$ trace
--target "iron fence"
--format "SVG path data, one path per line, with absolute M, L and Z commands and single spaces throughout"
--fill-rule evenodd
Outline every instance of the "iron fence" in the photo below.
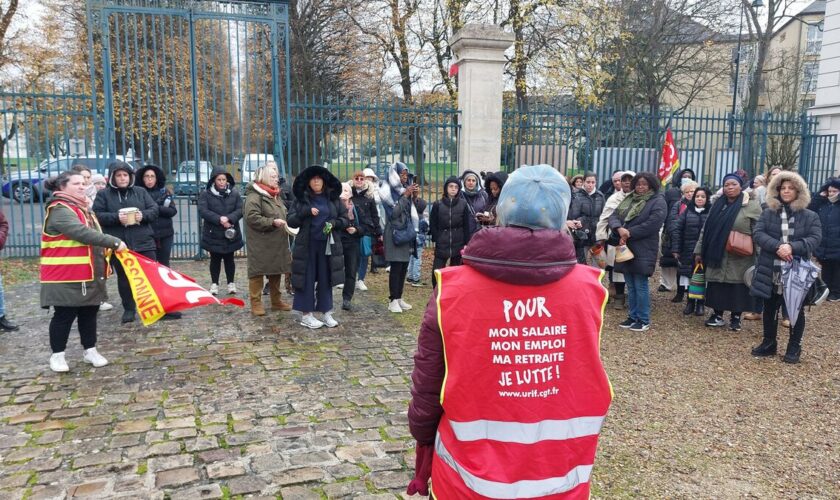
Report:
M 591 170 L 601 179 L 607 179 L 614 170 L 657 171 L 665 132 L 670 127 L 673 133 L 682 168 L 692 168 L 707 186 L 720 186 L 724 174 L 743 168 L 751 176 L 764 171 L 771 165 L 799 171 L 814 189 L 835 171 L 836 136 L 818 135 L 816 120 L 804 114 L 787 116 L 764 113 L 759 116 L 734 116 L 727 112 L 699 111 L 653 114 L 629 110 L 610 110 L 567 108 L 535 103 L 526 111 L 508 109 L 503 112 L 502 150 L 501 167 L 509 171 L 525 164 L 544 163 L 552 165 L 569 176 Z

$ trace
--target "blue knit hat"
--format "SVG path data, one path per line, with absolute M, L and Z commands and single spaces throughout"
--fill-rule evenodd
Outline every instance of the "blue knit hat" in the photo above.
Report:
M 571 198 L 571 190 L 565 178 L 550 165 L 535 165 L 533 166 L 522 166 L 509 176 L 500 194 L 496 210 L 500 226 L 520 226 L 535 229 L 564 229 Z

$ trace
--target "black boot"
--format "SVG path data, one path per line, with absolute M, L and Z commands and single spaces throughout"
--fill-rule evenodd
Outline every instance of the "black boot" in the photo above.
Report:
M 19 326 L 17 324 L 13 323 L 5 316 L 0 316 L 0 330 L 7 331 L 15 331 L 19 330 Z
M 135 310 L 124 310 L 124 312 L 121 319 L 121 323 L 124 324 L 130 323 L 135 321 Z
M 801 351 L 801 334 L 797 335 L 791 332 L 790 338 L 787 347 L 783 360 L 785 363 L 795 364 L 799 363 Z M 803 314 L 802 310 L 799 314 Z
M 685 287 L 680 285 L 681 286 L 678 286 L 676 294 L 671 300 L 672 303 L 679 303 L 683 301 L 685 293 Z
M 696 306 L 696 302 L 698 302 L 694 299 L 688 299 L 687 302 L 686 306 L 683 311 L 683 315 L 691 315 L 694 311 Z
M 699 316 L 701 317 L 705 315 L 704 300 L 699 300 L 699 298 L 696 302 L 694 313 L 695 316 Z
M 760 357 L 774 356 L 777 352 L 777 343 L 775 338 L 765 337 L 761 344 L 757 347 L 753 348 L 751 352 L 753 356 Z

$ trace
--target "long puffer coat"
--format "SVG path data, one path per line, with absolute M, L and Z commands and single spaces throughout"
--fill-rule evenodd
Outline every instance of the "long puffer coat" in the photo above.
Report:
M 136 176 L 128 164 L 116 162 L 109 168 L 109 186 L 97 194 L 93 205 L 93 209 L 100 224 L 103 232 L 124 241 L 129 249 L 139 252 L 152 251 L 156 249 L 155 236 L 152 225 L 158 217 L 159 211 L 158 206 L 144 188 L 134 186 Z M 138 224 L 124 226 L 119 220 L 119 210 L 128 207 L 138 208 L 142 213 L 142 221 Z M 126 171 L 129 175 L 129 183 L 127 188 L 118 188 L 114 183 L 114 174 L 118 171 Z
M 840 201 L 832 203 L 827 198 L 819 197 L 823 199 L 814 206 L 815 210 L 819 217 L 822 226 L 823 236 L 819 246 L 815 251 L 816 257 L 822 261 L 840 261 Z
M 274 219 L 287 219 L 287 211 L 281 195 L 274 197 L 253 182 L 245 187 L 245 200 L 243 208 L 246 241 L 248 278 L 284 274 L 291 271 L 291 254 L 288 233 L 284 227 L 278 227 L 273 224 Z
M 173 219 L 177 214 L 177 209 L 172 194 L 166 187 L 166 177 L 162 169 L 154 165 L 146 165 L 137 170 L 136 176 L 143 182 L 143 176 L 145 172 L 150 170 L 154 172 L 156 176 L 156 185 L 152 188 L 146 188 L 144 182 L 143 186 L 152 199 L 158 205 L 159 217 L 151 223 L 155 239 L 161 239 L 174 236 L 174 230 Z
M 581 222 L 583 230 L 588 231 L 589 235 L 588 240 L 583 240 L 575 239 L 575 246 L 590 246 L 595 244 L 596 240 L 596 230 L 598 222 L 605 205 L 606 199 L 601 191 L 595 190 L 591 195 L 582 190 L 572 197 L 568 220 L 577 220 Z
M 203 222 L 201 248 L 209 252 L 221 254 L 233 253 L 244 246 L 240 224 L 243 204 L 239 191 L 234 185 L 233 177 L 222 167 L 215 167 L 212 173 L 206 189 L 200 193 L 198 200 L 198 210 Z M 226 216 L 235 230 L 235 236 L 229 240 L 225 235 L 225 229 L 220 221 L 221 216 Z M 224 174 L 227 178 L 228 183 L 226 189 L 219 191 L 214 187 L 214 179 L 218 176 Z
M 663 225 L 666 217 L 667 205 L 664 198 L 661 194 L 657 194 L 648 200 L 641 212 L 626 225 L 616 210 L 609 218 L 609 227 L 614 231 L 623 226 L 630 231 L 630 237 L 627 241 L 627 245 L 634 255 L 633 259 L 625 262 L 615 263 L 614 268 L 615 272 L 638 274 L 650 277 L 654 272 L 659 251 L 659 232 Z
M 466 202 L 460 195 L 453 198 L 447 196 L 433 203 L 430 215 L 430 231 L 432 240 L 435 244 L 435 257 L 442 259 L 448 259 L 454 256 L 460 256 L 460 252 L 469 241 L 468 222 L 470 215 Z
M 684 276 L 691 276 L 693 272 L 694 262 L 694 257 L 693 253 L 704 224 L 708 215 L 708 208 L 700 213 L 696 212 L 694 205 L 689 205 L 686 209 L 675 221 L 670 233 L 670 240 L 671 244 L 670 253 L 679 253 L 679 275 Z
M 765 200 L 767 207 L 762 213 L 756 225 L 753 235 L 754 242 L 761 250 L 759 254 L 751 287 L 751 295 L 765 299 L 770 298 L 773 288 L 773 268 L 777 250 L 782 243 L 781 210 L 785 209 L 777 194 L 782 182 L 787 180 L 792 182 L 797 186 L 798 196 L 787 208 L 789 217 L 793 217 L 793 233 L 789 241 L 794 256 L 809 260 L 821 243 L 822 235 L 822 227 L 818 215 L 806 208 L 810 202 L 810 194 L 806 183 L 800 176 L 792 172 L 784 171 L 774 176 L 768 186 Z
M 332 224 L 333 242 L 330 246 L 330 255 L 328 261 L 330 268 L 330 285 L 334 286 L 344 283 L 344 263 L 343 248 L 340 235 L 349 224 L 346 208 L 339 198 L 341 191 L 341 182 L 325 168 L 318 166 L 310 166 L 298 175 L 293 184 L 293 192 L 296 198 L 292 203 L 287 222 L 291 228 L 300 228 L 299 232 L 295 239 L 292 257 L 292 286 L 296 289 L 304 289 L 306 280 L 306 268 L 309 257 L 310 235 L 310 229 L 313 219 L 311 211 L 311 192 L 308 187 L 310 179 L 317 174 L 324 180 L 324 188 L 329 200 L 329 207 L 330 213 L 327 220 Z

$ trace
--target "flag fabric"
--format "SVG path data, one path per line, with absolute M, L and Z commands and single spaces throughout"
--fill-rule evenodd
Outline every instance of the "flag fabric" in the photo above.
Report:
M 663 146 L 661 160 L 658 172 L 658 176 L 663 187 L 667 185 L 679 168 L 679 162 L 678 153 L 674 141 L 672 132 L 669 127 L 666 132 L 665 140 Z
M 145 327 L 151 325 L 166 314 L 190 308 L 214 304 L 234 305 L 244 307 L 244 300 L 234 298 L 218 299 L 208 291 L 196 284 L 194 279 L 170 269 L 157 262 L 130 250 L 114 253 L 122 265 L 129 282 L 138 313 Z
M 449 72 L 449 77 L 453 77 L 457 75 L 459 71 L 459 68 L 458 63 L 454 63 L 450 65 Z

